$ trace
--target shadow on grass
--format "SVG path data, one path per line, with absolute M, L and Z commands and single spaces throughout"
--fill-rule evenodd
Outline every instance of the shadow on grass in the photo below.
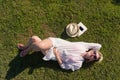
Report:
M 28 74 L 32 74 L 34 70 L 34 69 L 42 67 L 49 68 L 51 68 L 55 70 L 61 71 L 65 71 L 66 70 L 63 70 L 61 69 L 56 61 L 44 61 L 42 58 L 43 56 L 41 52 L 35 52 L 31 54 L 24 57 L 23 58 L 19 57 L 19 54 L 17 55 L 16 56 L 9 64 L 9 68 L 10 66 L 9 70 L 8 70 L 5 78 L 7 79 L 5 80 L 9 80 L 15 77 L 27 68 L 29 68 Z M 70 71 L 66 71 L 67 72 L 72 72 Z
M 120 6 L 120 0 L 113 0 L 112 3 L 116 5 Z
M 65 28 L 61 35 L 62 40 L 63 39 L 67 39 L 70 38 L 66 33 L 66 28 Z
M 29 68 L 28 74 L 32 74 L 34 70 L 34 69 L 42 67 L 49 68 L 51 68 L 55 70 L 69 73 L 73 72 L 70 70 L 65 70 L 61 69 L 56 61 L 45 61 L 41 58 L 43 58 L 43 56 L 41 52 L 35 52 L 30 55 L 28 55 L 22 58 L 18 56 L 20 55 L 18 53 L 15 58 L 9 63 L 9 68 L 10 66 L 9 70 L 8 70 L 5 78 L 7 79 L 5 80 L 9 80 L 15 77 L 27 68 Z M 93 64 L 91 63 L 88 64 L 84 63 L 83 66 L 84 70 L 85 69 L 91 66 Z
M 87 62 L 89 63 L 85 62 L 83 63 L 82 68 L 84 69 L 91 68 L 89 67 L 93 66 L 94 63 L 96 63 L 96 61 L 91 61 L 93 62 Z

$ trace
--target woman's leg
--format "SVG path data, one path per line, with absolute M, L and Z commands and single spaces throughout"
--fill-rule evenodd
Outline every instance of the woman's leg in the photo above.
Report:
M 29 40 L 26 45 L 22 44 L 21 43 L 17 44 L 18 49 L 23 50 L 29 47 L 32 43 L 37 41 L 37 42 L 42 40 L 37 36 L 32 36 Z
M 52 41 L 48 39 L 41 40 L 40 38 L 36 37 L 35 37 L 31 39 L 35 39 L 31 41 L 33 42 L 30 42 L 27 46 L 27 48 L 20 53 L 20 56 L 23 57 L 30 51 L 32 50 L 33 51 L 40 51 L 45 55 L 46 55 L 46 51 L 52 47 Z

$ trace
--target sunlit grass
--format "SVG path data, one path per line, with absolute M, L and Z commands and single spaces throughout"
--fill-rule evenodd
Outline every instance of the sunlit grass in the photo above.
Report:
M 86 0 L 23 0 L 0 0 L 0 38 L 0 80 L 4 80 L 5 78 L 15 80 L 119 80 L 120 72 L 120 62 L 120 58 L 119 60 L 120 54 L 120 20 L 120 1 L 118 0 L 90 0 L 92 1 Z M 95 64 L 88 68 L 85 64 L 84 67 L 74 72 L 62 70 L 58 65 L 57 62 L 46 62 L 42 60 L 43 55 L 40 55 L 40 52 L 31 54 L 27 56 L 24 58 L 20 58 L 18 55 L 19 51 L 17 49 L 16 44 L 19 43 L 26 43 L 27 41 L 32 35 L 36 35 L 42 38 L 42 39 L 51 36 L 61 37 L 61 38 L 72 41 L 78 41 L 97 42 L 103 45 L 102 46 L 101 52 L 103 53 L 104 57 L 104 58 L 103 62 L 99 64 Z M 79 23 L 80 21 L 87 26 L 88 29 L 84 34 L 77 38 L 70 38 L 65 34 L 64 30 L 67 24 L 73 22 Z

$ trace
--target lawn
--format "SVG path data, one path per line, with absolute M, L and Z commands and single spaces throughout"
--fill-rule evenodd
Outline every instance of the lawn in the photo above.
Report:
M 118 0 L 0 0 L 0 55 L 0 80 L 120 80 L 120 25 L 120 1 Z M 98 64 L 98 63 L 92 65 L 88 64 L 84 64 L 82 68 L 81 69 L 74 72 L 70 71 L 63 70 L 59 67 L 57 62 L 53 62 L 53 61 L 46 62 L 42 60 L 43 55 L 42 55 L 38 52 L 31 53 L 25 57 L 24 58 L 20 58 L 19 56 L 19 52 L 16 46 L 17 43 L 26 43 L 29 38 L 30 37 L 34 35 L 40 36 L 42 40 L 43 39 L 49 37 L 49 36 L 58 37 L 71 41 L 81 41 L 94 42 L 102 44 L 102 48 L 101 51 L 104 55 L 104 59 L 102 63 Z M 65 27 L 72 22 L 78 23 L 81 22 L 87 26 L 88 30 L 82 35 L 80 37 L 72 38 L 68 37 L 65 32 Z

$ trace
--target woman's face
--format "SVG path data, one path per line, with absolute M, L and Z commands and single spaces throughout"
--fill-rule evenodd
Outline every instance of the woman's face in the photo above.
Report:
M 98 60 L 100 56 L 99 53 L 95 52 L 97 51 L 91 50 L 90 51 L 86 53 L 85 58 L 88 59 L 88 63 L 90 61 Z

